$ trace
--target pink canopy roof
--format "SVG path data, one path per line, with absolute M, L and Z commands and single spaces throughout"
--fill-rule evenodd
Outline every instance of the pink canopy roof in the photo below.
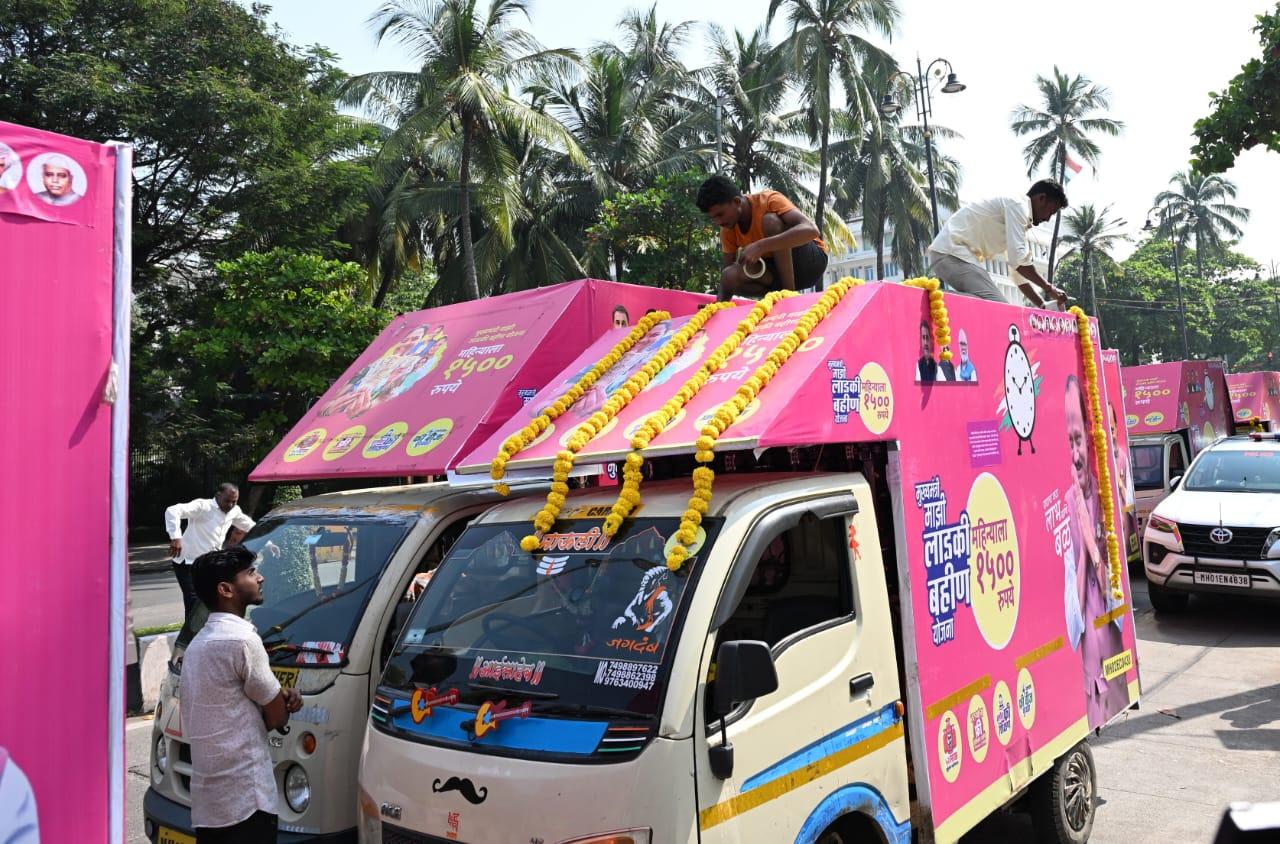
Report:
M 394 319 L 249 476 L 253 481 L 280 481 L 344 476 L 386 477 L 443 474 L 516 412 L 560 370 L 599 337 L 613 330 L 615 315 L 633 325 L 647 309 L 664 309 L 675 315 L 689 315 L 710 300 L 710 296 L 595 280 L 584 280 L 405 314 Z

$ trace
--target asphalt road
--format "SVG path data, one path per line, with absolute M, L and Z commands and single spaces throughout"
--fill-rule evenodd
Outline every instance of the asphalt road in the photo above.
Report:
M 1275 605 L 1237 600 L 1193 600 L 1186 615 L 1155 618 L 1146 595 L 1146 584 L 1139 573 L 1134 579 L 1140 673 L 1143 686 L 1142 705 L 1093 740 L 1100 802 L 1092 841 L 1098 844 L 1145 844 L 1149 842 L 1210 843 L 1223 812 L 1230 801 L 1280 801 L 1280 613 Z M 128 843 L 145 844 L 140 805 L 148 782 L 150 719 L 130 719 L 127 735 L 127 795 Z M 181 617 L 181 602 L 171 574 L 166 572 L 132 578 L 136 612 L 171 621 Z M 1025 816 L 1010 813 L 994 817 L 965 838 L 966 844 L 990 844 L 1031 840 L 1031 827 Z

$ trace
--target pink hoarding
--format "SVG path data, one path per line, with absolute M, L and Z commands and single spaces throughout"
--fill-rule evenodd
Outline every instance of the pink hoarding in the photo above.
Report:
M 392 322 L 252 473 L 252 480 L 263 481 L 344 476 L 377 477 L 442 474 L 519 409 L 583 348 L 614 327 L 634 324 L 648 309 L 664 309 L 675 315 L 690 314 L 711 298 L 702 295 L 593 280 L 585 280 L 402 315 Z
M 896 513 L 877 513 L 901 526 L 896 553 L 904 597 L 903 633 L 915 677 L 908 698 L 917 750 L 917 775 L 941 839 L 954 840 L 1077 741 L 1127 708 L 1139 693 L 1127 567 L 1119 567 L 1121 598 L 1111 595 L 1101 492 L 1095 465 L 1081 351 L 1074 318 L 948 294 L 953 357 L 943 362 L 928 324 L 927 298 L 919 290 L 879 283 L 853 290 L 819 325 L 717 445 L 717 450 L 896 440 L 889 472 Z M 812 295 L 783 301 L 645 453 L 690 453 L 702 419 L 729 396 L 816 300 Z M 676 359 L 579 454 L 579 462 L 618 460 L 626 452 L 629 431 L 665 402 L 746 313 L 742 307 L 715 314 L 687 354 Z M 657 326 L 639 348 L 606 373 L 580 410 L 570 410 L 544 438 L 512 459 L 510 466 L 545 471 L 568 434 L 679 326 Z M 484 471 L 502 440 L 603 356 L 617 337 L 608 337 L 581 355 L 520 414 L 462 461 L 462 471 Z M 1119 397 L 1118 367 L 1102 361 L 1096 343 L 1085 350 L 1096 357 L 1103 410 Z M 1124 496 L 1112 494 L 1118 512 Z
M 5 306 L 0 309 L 0 379 L 11 410 L 0 415 L 0 440 L 10 445 L 0 492 L 0 506 L 19 529 L 11 532 L 6 557 L 11 586 L 0 595 L 0 640 L 5 647 L 0 695 L 0 794 L 13 795 L 15 786 L 29 784 L 34 813 L 0 801 L 0 839 L 17 829 L 18 841 L 26 824 L 39 824 L 39 839 L 48 842 L 101 842 L 120 839 L 123 829 L 108 819 L 121 817 L 123 665 L 112 668 L 113 651 L 123 643 L 123 551 L 113 558 L 112 539 L 122 544 L 123 510 L 113 510 L 112 471 L 113 406 L 103 399 L 109 384 L 113 353 L 114 204 L 117 157 L 127 151 L 0 122 L 0 278 L 4 279 Z M 121 434 L 128 406 L 115 404 Z
M 1121 369 L 1118 350 L 1109 349 L 1103 351 L 1104 374 L 1106 379 L 1106 402 L 1117 493 L 1118 521 L 1126 557 L 1131 562 L 1137 562 L 1141 555 L 1137 518 L 1135 485 L 1131 469 L 1128 436 L 1125 425 L 1121 423 L 1125 415 Z
M 1239 373 L 1226 375 L 1235 422 L 1244 425 L 1257 421 L 1263 423 L 1274 423 L 1280 420 L 1280 372 L 1265 371 L 1261 372 Z
M 1122 368 L 1127 433 L 1130 437 L 1186 431 L 1192 456 L 1217 439 L 1230 433 L 1232 429 L 1229 395 L 1223 364 L 1218 361 L 1183 361 Z

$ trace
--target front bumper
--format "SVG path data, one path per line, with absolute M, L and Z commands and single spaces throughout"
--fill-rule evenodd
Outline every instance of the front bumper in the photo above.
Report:
M 194 829 L 191 823 L 190 808 L 167 798 L 160 794 L 153 788 L 148 788 L 144 796 L 143 809 L 145 820 L 149 822 L 146 828 L 148 839 L 153 844 L 158 840 L 158 826 L 163 826 L 194 837 Z M 288 832 L 281 830 L 277 837 L 278 844 L 357 844 L 357 834 L 355 828 L 334 833 L 322 834 L 303 834 Z
M 1280 599 L 1280 560 L 1237 560 L 1190 556 L 1147 538 L 1143 544 L 1144 570 L 1149 581 L 1169 589 L 1188 592 L 1245 595 L 1258 597 Z M 1246 575 L 1249 579 L 1249 587 L 1196 582 L 1197 572 L 1207 574 Z

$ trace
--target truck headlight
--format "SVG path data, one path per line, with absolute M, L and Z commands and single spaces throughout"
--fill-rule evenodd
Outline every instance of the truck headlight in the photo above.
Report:
M 605 833 L 601 833 L 562 841 L 560 844 L 651 844 L 651 830 L 647 828 L 635 828 Z
M 156 739 L 155 746 L 155 765 L 159 772 L 163 775 L 167 773 L 168 761 L 168 746 L 167 739 L 163 734 Z
M 301 813 L 308 807 L 310 798 L 310 786 L 308 777 L 301 765 L 293 765 L 287 770 L 284 781 L 284 791 L 286 802 L 294 812 Z

